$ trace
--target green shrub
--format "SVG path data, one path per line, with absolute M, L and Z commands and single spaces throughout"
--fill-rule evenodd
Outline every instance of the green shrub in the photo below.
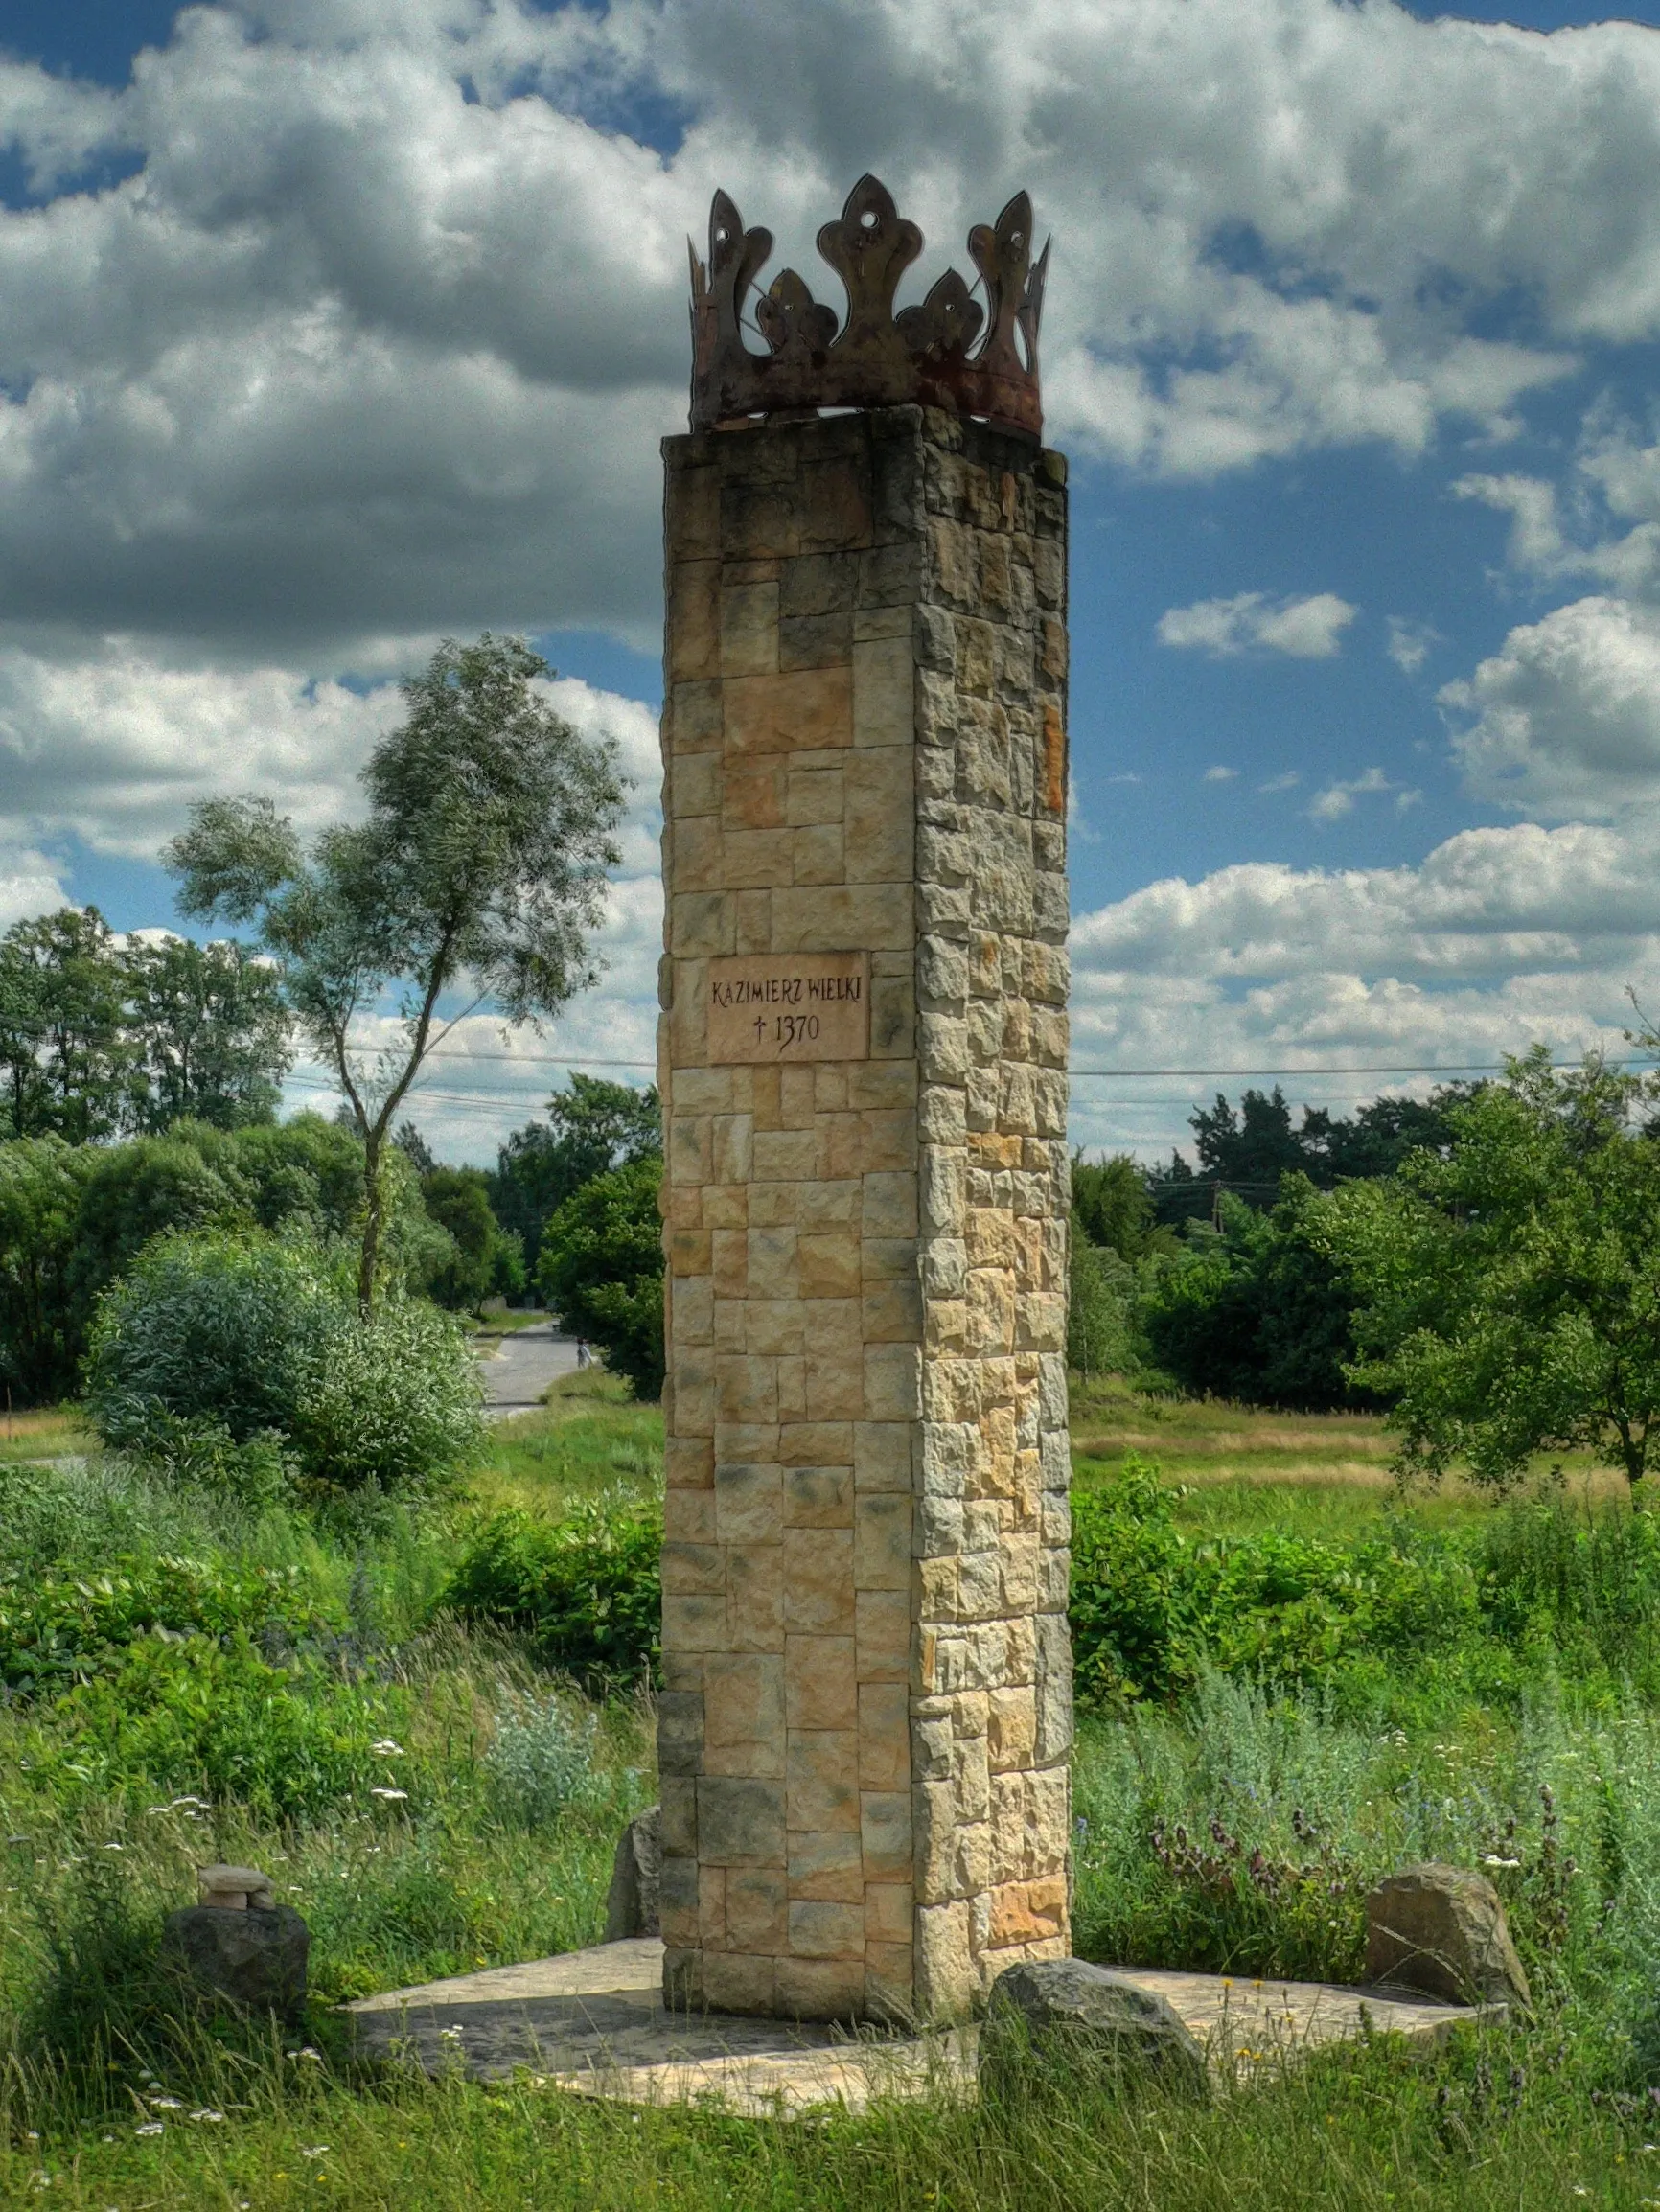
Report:
M 121 1667 L 124 1652 L 136 1642 L 162 1637 L 217 1638 L 275 1628 L 292 1640 L 338 1629 L 344 1622 L 333 1609 L 319 1605 L 298 1570 L 164 1557 L 116 1560 L 107 1572 L 70 1578 L 38 1579 L 0 1586 L 0 1682 L 12 1693 L 33 1694 L 88 1680 Z
M 81 1789 L 193 1791 L 219 1803 L 240 1802 L 259 1815 L 275 1820 L 314 1819 L 350 1796 L 360 1797 L 366 1809 L 383 1768 L 371 1744 L 392 1727 L 407 1727 L 407 1694 L 358 1689 L 326 1674 L 312 1662 L 273 1665 L 259 1654 L 244 1631 L 222 1643 L 200 1637 L 177 1642 L 139 1641 L 129 1645 L 114 1669 L 67 1692 L 52 1708 L 48 1773 L 60 1793 L 74 1796 Z
M 550 1524 L 515 1511 L 494 1516 L 478 1528 L 442 1601 L 461 1616 L 511 1625 L 528 1633 L 544 1660 L 581 1679 L 602 1684 L 631 1681 L 657 1665 L 660 1647 L 662 1515 L 656 1501 L 618 1504 L 601 1499 L 580 1506 L 564 1521 Z
M 496 1730 L 485 1763 L 495 1797 L 511 1817 L 531 1828 L 547 1824 L 573 1806 L 591 1804 L 611 1794 L 611 1779 L 595 1763 L 597 1718 L 591 1709 L 575 1715 L 568 1699 L 554 1695 L 523 1702 L 496 1716 Z
M 1205 1670 L 1288 1682 L 1318 1682 L 1345 1666 L 1376 1658 L 1410 1661 L 1481 1633 L 1482 1575 L 1472 1543 L 1397 1525 L 1389 1533 L 1340 1545 L 1276 1532 L 1193 1542 L 1179 1530 L 1156 1467 L 1132 1456 L 1117 1485 L 1075 1496 L 1070 1609 L 1079 1686 L 1086 1693 L 1116 1698 L 1169 1695 L 1191 1685 Z
M 542 1249 L 538 1279 L 547 1304 L 565 1328 L 600 1346 L 611 1370 L 627 1379 L 638 1397 L 659 1397 L 664 1378 L 662 1248 L 658 1196 L 663 1162 L 650 1154 L 592 1179 L 565 1200 L 547 1226 Z
M 165 1238 L 151 1247 L 100 1305 L 87 1365 L 87 1403 L 104 1442 L 185 1480 L 254 1502 L 279 1494 L 288 1467 L 320 1489 L 398 1491 L 428 1488 L 454 1471 L 474 1450 L 481 1435 L 480 1388 L 475 1362 L 456 1325 L 424 1302 L 390 1297 L 365 1319 L 322 1253 L 256 1233 L 209 1232 Z
M 329 1336 L 306 1377 L 291 1427 L 302 1470 L 313 1482 L 337 1489 L 412 1490 L 431 1486 L 455 1472 L 475 1450 L 482 1435 L 481 1390 L 475 1360 L 456 1324 L 423 1302 L 389 1300 L 365 1320 L 354 1315 Z
M 106 1444 L 143 1454 L 166 1433 L 157 1417 L 220 1429 L 238 1445 L 266 1432 L 290 1433 L 300 1400 L 329 1339 L 343 1328 L 347 1310 L 340 1288 L 314 1254 L 257 1233 L 202 1232 L 165 1237 L 152 1245 L 103 1300 L 95 1321 L 86 1366 L 86 1397 L 91 1416 Z

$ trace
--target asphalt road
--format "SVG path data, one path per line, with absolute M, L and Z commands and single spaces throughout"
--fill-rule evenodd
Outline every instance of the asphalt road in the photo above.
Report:
M 503 1335 L 495 1356 L 479 1360 L 486 1396 L 485 1417 L 492 1421 L 533 1409 L 542 1402 L 542 1395 L 556 1379 L 576 1370 L 576 1340 L 557 1333 L 549 1322 Z

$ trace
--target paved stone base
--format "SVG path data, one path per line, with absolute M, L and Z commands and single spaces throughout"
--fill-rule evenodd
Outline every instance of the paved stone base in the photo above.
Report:
M 663 1944 L 654 1939 L 634 1939 L 540 1961 L 380 1994 L 348 2006 L 361 2054 L 414 2062 L 431 2074 L 454 2068 L 476 2080 L 502 2079 L 520 2067 L 566 2091 L 643 2106 L 708 2102 L 742 2116 L 786 2116 L 835 2103 L 856 2111 L 884 2097 L 971 2097 L 975 2092 L 978 2035 L 972 2027 L 928 2038 L 851 2034 L 829 2025 L 665 2010 L 661 1994 Z M 1121 1970 L 1139 1986 L 1164 1996 L 1206 2048 L 1214 2073 L 1224 2082 L 1371 2028 L 1422 2041 L 1440 2041 L 1456 2024 L 1492 2016 L 1503 2008 L 1469 2008 L 1396 1993 L 1134 1969 Z

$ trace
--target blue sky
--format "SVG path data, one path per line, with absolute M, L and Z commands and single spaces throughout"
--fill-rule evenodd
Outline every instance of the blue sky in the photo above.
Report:
M 1021 183 L 1056 235 L 1044 365 L 1051 434 L 1072 455 L 1076 1058 L 1089 1067 L 1308 1068 L 1292 1095 L 1346 1105 L 1394 1083 L 1326 1069 L 1484 1063 L 1542 1036 L 1560 1051 L 1619 1043 L 1627 985 L 1660 1000 L 1660 9 L 1403 9 L 1382 0 L 621 0 L 608 12 L 445 0 L 219 0 L 182 18 L 153 0 L 0 1 L 0 921 L 67 898 L 95 899 L 121 927 L 171 919 L 156 852 L 195 796 L 257 781 L 311 823 L 351 803 L 356 764 L 398 711 L 394 679 L 446 631 L 524 628 L 562 671 L 565 709 L 616 737 L 639 783 L 599 992 L 545 1040 L 473 1025 L 422 1111 L 441 1150 L 483 1158 L 570 1058 L 648 1058 L 655 931 L 656 442 L 683 405 L 683 246 L 719 181 L 808 268 L 811 232 L 862 167 L 877 167 L 925 224 L 929 274 Z M 1160 1150 L 1214 1081 L 1079 1082 L 1077 1140 Z

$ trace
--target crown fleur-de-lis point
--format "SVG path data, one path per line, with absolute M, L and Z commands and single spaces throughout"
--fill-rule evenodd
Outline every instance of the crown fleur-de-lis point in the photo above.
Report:
M 1032 206 L 1024 191 L 1009 200 L 994 225 L 976 224 L 967 242 L 987 295 L 983 311 L 959 273 L 950 269 L 936 279 L 921 304 L 894 313 L 897 286 L 923 250 L 923 237 L 877 177 L 866 173 L 852 189 L 838 219 L 818 232 L 818 249 L 841 279 L 848 299 L 845 319 L 817 300 L 797 271 L 786 269 L 762 292 L 757 278 L 773 246 L 769 231 L 746 228 L 736 203 L 723 191 L 713 196 L 706 264 L 691 249 L 693 332 L 692 421 L 695 429 L 772 415 L 798 417 L 823 407 L 863 408 L 918 404 L 983 418 L 1001 428 L 1039 436 L 1042 423 L 1036 351 L 1049 248 L 1032 260 Z M 742 328 L 754 291 L 753 323 L 769 351 L 752 352 Z

